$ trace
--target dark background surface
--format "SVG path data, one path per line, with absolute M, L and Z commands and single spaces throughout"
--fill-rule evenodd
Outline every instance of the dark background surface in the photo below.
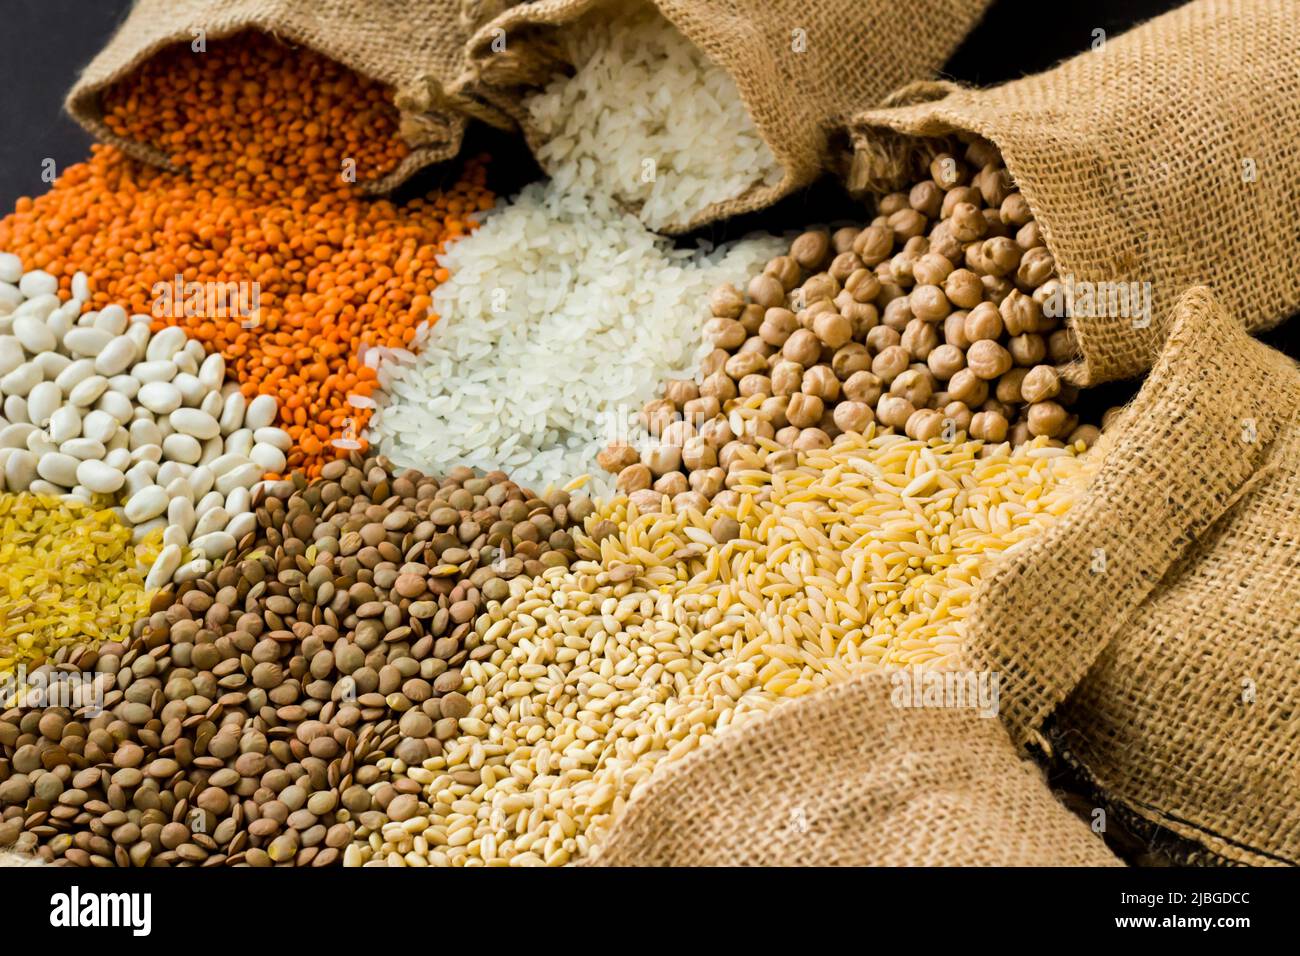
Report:
M 99 51 L 129 9 L 130 0 L 0 0 L 3 26 L 0 37 L 0 215 L 6 214 L 19 196 L 39 194 L 49 187 L 41 180 L 42 162 L 53 158 L 58 171 L 86 157 L 91 139 L 62 111 L 62 99 L 81 68 Z M 1181 5 L 1179 0 L 997 0 L 945 67 L 946 76 L 962 82 L 987 85 L 1039 71 L 1090 46 L 1095 28 L 1112 37 L 1137 23 Z M 684 241 L 702 237 L 721 242 L 758 228 L 778 232 L 820 222 L 863 218 L 863 208 L 826 179 L 764 211 L 708 227 Z M 497 159 L 490 169 L 497 194 L 508 194 L 540 174 L 520 141 L 486 129 L 471 129 L 465 152 L 490 151 Z M 1292 321 L 1264 338 L 1300 358 L 1300 322 Z M 420 174 L 401 191 L 405 195 L 424 191 L 453 176 L 454 170 L 434 167 Z

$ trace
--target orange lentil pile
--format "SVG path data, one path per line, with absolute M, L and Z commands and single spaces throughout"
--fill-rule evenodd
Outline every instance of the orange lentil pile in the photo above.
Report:
M 104 97 L 105 123 L 119 135 L 150 143 L 169 155 L 178 172 L 144 166 L 111 147 L 95 146 L 90 161 L 65 169 L 49 193 L 21 201 L 0 224 L 0 248 L 58 277 L 66 291 L 75 272 L 84 271 L 91 279 L 91 309 L 120 302 L 134 312 L 154 315 L 155 330 L 174 323 L 222 355 L 245 395 L 272 394 L 280 401 L 281 424 L 295 440 L 287 465 L 314 475 L 341 452 L 332 442 L 360 438 L 370 412 L 349 402 L 349 396 L 369 396 L 377 386 L 375 372 L 358 357 L 364 346 L 406 347 L 430 315 L 431 293 L 448 276 L 435 260 L 447 244 L 474 228 L 471 215 L 492 206 L 483 157 L 466 163 L 459 182 L 447 190 L 402 204 L 363 197 L 356 184 L 390 172 L 407 152 L 397 135 L 397 114 L 384 88 L 307 49 L 289 47 L 257 34 L 247 34 L 210 44 L 204 54 L 182 46 L 164 51 Z M 236 316 L 160 315 L 154 308 L 156 283 L 172 286 L 178 273 L 185 282 L 257 282 L 259 311 L 256 325 Z

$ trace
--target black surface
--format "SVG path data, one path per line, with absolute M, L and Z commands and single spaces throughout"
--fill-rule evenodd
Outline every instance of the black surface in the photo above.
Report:
M 90 138 L 62 111 L 62 99 L 83 65 L 103 46 L 130 6 L 129 0 L 0 0 L 0 179 L 0 215 L 9 212 L 18 196 L 38 194 L 48 188 L 41 178 L 44 160 L 53 159 L 58 170 L 87 156 Z M 967 83 L 992 84 L 1044 69 L 1091 46 L 1097 28 L 1111 38 L 1137 23 L 1180 5 L 1180 0 L 998 0 L 944 68 L 945 76 Z M 758 229 L 780 232 L 811 224 L 860 219 L 864 209 L 828 178 L 762 212 L 706 227 L 682 242 L 703 238 L 719 242 Z M 518 138 L 484 128 L 471 128 L 465 152 L 489 151 L 496 159 L 489 171 L 497 194 L 508 195 L 540 174 Z M 427 169 L 404 187 L 397 198 L 431 189 L 454 176 L 454 165 Z M 1290 322 L 1264 338 L 1300 358 L 1300 322 Z

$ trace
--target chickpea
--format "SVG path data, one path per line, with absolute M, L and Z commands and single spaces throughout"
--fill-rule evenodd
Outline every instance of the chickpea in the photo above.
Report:
M 889 263 L 889 270 L 895 282 L 902 288 L 909 288 L 915 281 L 913 270 L 916 256 L 905 248 L 893 257 Z
M 1027 423 L 1030 434 L 1037 436 L 1044 435 L 1050 437 L 1054 437 L 1062 432 L 1067 420 L 1068 414 L 1060 404 L 1054 401 L 1048 400 L 1030 405 L 1027 414 Z
M 904 427 L 905 433 L 914 440 L 929 442 L 939 437 L 943 428 L 943 415 L 937 410 L 923 408 L 915 411 L 908 418 Z
M 894 232 L 889 226 L 873 224 L 862 230 L 854 241 L 853 250 L 867 266 L 874 266 L 888 258 L 892 254 L 894 243 Z
M 812 271 L 821 267 L 830 253 L 831 245 L 829 235 L 823 231 L 817 230 L 803 233 L 794 240 L 790 247 L 790 256 L 803 270 Z
M 874 415 L 870 405 L 864 402 L 844 401 L 835 407 L 832 414 L 835 426 L 843 432 L 863 433 L 874 420 Z
M 1101 432 L 1096 426 L 1090 425 L 1081 425 L 1072 430 L 1068 437 L 1068 443 L 1072 445 L 1081 440 L 1087 448 L 1092 447 L 1100 437 Z
M 1006 438 L 1009 425 L 1006 418 L 996 411 L 982 411 L 972 416 L 969 428 L 969 437 L 989 442 L 1003 442 Z
M 872 372 L 886 384 L 891 383 L 899 375 L 907 369 L 911 359 L 910 352 L 900 345 L 886 348 L 875 356 L 872 365 Z
M 650 468 L 644 464 L 638 463 L 627 466 L 619 472 L 616 481 L 616 489 L 623 494 L 630 494 L 636 491 L 650 488 L 652 481 L 652 473 Z
M 671 423 L 664 428 L 661 435 L 661 443 L 681 448 L 685 442 L 696 434 L 696 429 L 693 423 L 680 420 Z
M 801 390 L 804 394 L 813 395 L 823 400 L 823 403 L 837 401 L 841 390 L 841 384 L 831 368 L 825 365 L 816 365 L 805 372 L 803 376 Z
M 1023 249 L 1029 250 L 1043 246 L 1046 242 L 1043 238 L 1041 228 L 1036 221 L 1031 221 L 1020 227 L 1015 236 L 1016 243 Z
M 1032 213 L 1028 203 L 1019 191 L 1014 191 L 1007 195 L 999 207 L 999 212 L 1004 223 L 1018 227 L 1025 225 L 1032 219 Z
M 943 335 L 945 342 L 963 350 L 969 346 L 970 342 L 965 333 L 965 323 L 970 313 L 963 311 L 955 311 L 945 318 L 943 325 Z
M 888 221 L 898 240 L 904 242 L 911 238 L 919 236 L 924 232 L 927 222 L 927 217 L 921 212 L 911 208 L 900 210 L 890 215 Z
M 881 197 L 878 202 L 878 210 L 881 215 L 887 217 L 900 210 L 909 208 L 909 199 L 907 193 L 899 192 L 894 192 Z
M 771 395 L 762 402 L 759 408 L 759 415 L 771 423 L 773 427 L 778 429 L 787 425 L 786 410 L 788 406 L 788 396 Z
M 1066 327 L 1053 332 L 1048 339 L 1048 353 L 1053 363 L 1058 364 L 1063 364 L 1077 359 L 1079 354 L 1077 342 L 1073 328 Z
M 1028 424 L 1023 420 L 1011 426 L 1007 438 L 1014 448 L 1026 443 L 1033 437 Z
M 844 291 L 848 292 L 854 301 L 861 303 L 871 302 L 880 293 L 881 283 L 875 273 L 865 268 L 861 268 L 850 274 L 844 281 Z
M 819 359 L 821 351 L 821 342 L 813 332 L 806 329 L 799 329 L 792 333 L 782 347 L 782 354 L 789 360 L 806 367 L 812 365 Z
M 947 152 L 936 155 L 929 165 L 929 173 L 936 185 L 945 190 L 951 190 L 964 182 L 969 171 L 961 161 Z
M 1012 239 L 1004 236 L 997 236 L 985 240 L 981 251 L 982 259 L 986 266 L 985 272 L 997 276 L 1004 276 L 1015 270 L 1020 261 L 1022 250 Z
M 923 371 L 915 369 L 909 369 L 897 377 L 890 386 L 890 394 L 904 397 L 916 408 L 925 407 L 929 402 L 933 394 L 933 380 L 928 371 Z
M 736 397 L 737 393 L 735 382 L 723 371 L 719 371 L 705 378 L 700 387 L 701 395 L 714 397 L 722 404 Z
M 664 396 L 665 400 L 672 403 L 676 408 L 681 409 L 690 401 L 699 397 L 698 385 L 692 380 L 669 380 L 665 381 L 664 388 Z
M 771 379 L 772 394 L 778 396 L 788 396 L 800 390 L 802 382 L 803 368 L 801 364 L 787 360 L 781 360 L 772 370 Z
M 840 282 L 828 272 L 823 272 L 814 275 L 805 280 L 798 290 L 802 292 L 802 300 L 807 306 L 825 300 L 832 301 L 842 288 Z
M 750 303 L 745 306 L 738 320 L 749 336 L 755 336 L 762 324 L 766 310 L 756 303 Z
M 940 222 L 932 229 L 929 239 L 929 253 L 943 257 L 947 262 L 950 269 L 954 268 L 962 261 L 963 251 L 963 245 L 951 235 L 951 223 L 945 220 Z
M 786 292 L 780 281 L 775 277 L 765 273 L 752 277 L 747 290 L 750 297 L 754 302 L 765 308 L 770 308 L 783 305 L 785 301 Z
M 764 463 L 765 467 L 770 473 L 775 474 L 790 470 L 798 466 L 797 454 L 792 450 L 783 450 L 769 453 Z
M 916 261 L 913 266 L 913 274 L 916 282 L 920 285 L 928 285 L 939 286 L 943 284 L 953 270 L 951 262 L 943 256 L 933 252 L 927 252 Z
M 717 348 L 731 350 L 740 346 L 748 337 L 742 325 L 733 318 L 714 317 L 705 324 L 705 333 L 708 340 Z
M 799 323 L 791 311 L 783 307 L 777 307 L 766 310 L 762 324 L 759 329 L 758 334 L 762 341 L 775 347 L 781 347 L 793 332 L 798 329 Z
M 1025 401 L 1022 392 L 1023 381 L 1029 370 L 1022 368 L 1012 368 L 998 378 L 995 390 L 996 400 L 1007 405 L 1021 404 Z
M 625 443 L 614 442 L 597 454 L 597 464 L 605 471 L 613 474 L 617 474 L 630 465 L 640 461 L 640 456 L 636 449 Z
M 716 464 L 717 459 L 716 450 L 705 440 L 697 435 L 688 439 L 682 447 L 681 454 L 681 462 L 688 470 L 693 471 L 703 468 L 709 468 Z
M 737 507 L 739 503 L 739 493 L 730 489 L 723 489 L 716 493 L 711 502 L 717 507 L 724 509 L 731 509 Z
M 715 348 L 702 359 L 699 373 L 701 378 L 706 378 L 710 375 L 721 370 L 730 356 L 728 352 L 722 349 Z
M 989 165 L 998 165 L 1001 161 L 1000 151 L 988 140 L 976 135 L 970 135 L 961 137 L 966 144 L 965 155 L 966 161 L 974 166 L 982 168 Z
M 970 310 L 964 324 L 964 334 L 971 346 L 981 341 L 994 341 L 1003 334 L 1003 322 L 996 306 L 986 302 L 982 302 Z
M 1008 336 L 1015 336 L 1037 331 L 1042 318 L 1041 307 L 1031 297 L 1016 289 L 1011 289 L 999 305 L 999 311 Z
M 885 308 L 882 321 L 885 326 L 896 330 L 901 334 L 908 324 L 916 318 L 911 309 L 910 297 L 904 296 L 889 302 Z
M 942 411 L 945 428 L 947 422 L 953 422 L 953 428 L 957 431 L 969 433 L 973 416 L 971 409 L 963 403 L 958 401 L 947 401 L 942 404 Z
M 672 471 L 660 476 L 653 484 L 653 490 L 661 494 L 665 494 L 671 497 L 687 492 L 689 487 L 686 475 L 679 471 Z
M 740 315 L 745 305 L 744 297 L 731 282 L 718 287 L 712 291 L 709 297 L 710 310 L 715 317 L 734 319 Z
M 841 251 L 832 261 L 828 269 L 829 275 L 841 284 L 856 271 L 865 267 L 862 261 L 851 249 L 847 251 Z
M 697 491 L 688 490 L 671 496 L 674 513 L 681 513 L 692 510 L 702 513 L 708 509 L 709 503 L 708 499 Z
M 863 339 L 867 332 L 879 323 L 879 312 L 875 304 L 851 302 L 840 309 L 841 314 L 850 321 L 852 330 L 852 339 Z
M 988 397 L 988 384 L 968 367 L 957 371 L 949 380 L 947 390 L 950 400 L 960 401 L 971 407 L 979 405 Z
M 767 361 L 765 357 L 753 351 L 739 352 L 731 356 L 724 366 L 724 372 L 733 379 L 738 380 L 746 375 L 767 370 Z
M 645 404 L 638 416 L 641 423 L 647 431 L 656 436 L 660 435 L 667 426 L 674 421 L 678 420 L 678 414 L 675 404 L 665 399 L 655 399 Z
M 822 429 L 815 427 L 810 427 L 802 430 L 793 443 L 792 448 L 797 451 L 807 451 L 826 448 L 831 446 L 831 439 Z
M 745 467 L 753 450 L 748 444 L 738 439 L 727 443 L 718 454 L 719 465 L 725 470 L 729 472 L 738 467 Z
M 682 462 L 680 446 L 662 443 L 643 451 L 641 458 L 641 463 L 648 468 L 653 476 L 658 477 L 671 471 L 679 470 Z
M 777 430 L 775 437 L 775 441 L 784 447 L 789 448 L 799 436 L 801 430 L 797 426 L 787 425 Z
M 805 428 L 816 424 L 821 418 L 824 408 L 822 399 L 814 395 L 799 392 L 790 396 L 786 412 L 787 419 L 790 424 L 801 428 Z
M 852 337 L 852 325 L 850 321 L 836 312 L 821 312 L 815 316 L 812 330 L 818 339 L 827 346 L 833 349 L 837 349 L 849 342 Z
M 638 513 L 646 514 L 662 510 L 662 494 L 652 489 L 641 489 L 628 494 L 629 503 L 637 509 Z
M 972 182 L 980 191 L 986 205 L 996 210 L 1011 192 L 1014 187 L 1010 175 L 1004 167 L 990 163 L 983 168 L 974 178 Z
M 1016 365 L 1031 367 L 1044 361 L 1047 355 L 1047 341 L 1042 335 L 1034 333 L 1026 333 L 1021 335 L 1011 337 L 1008 341 L 1006 346 Z
M 911 208 L 931 218 L 936 218 L 939 213 L 943 199 L 944 191 L 938 184 L 932 181 L 923 181 L 913 186 L 909 193 L 909 204 Z
M 756 395 L 766 396 L 771 394 L 771 380 L 767 375 L 754 373 L 742 377 L 738 383 L 738 393 L 740 398 L 746 398 Z
M 980 406 L 980 410 L 985 411 L 995 411 L 999 413 L 1010 422 L 1015 417 L 1016 409 L 1011 405 L 1000 401 L 995 398 L 988 398 Z
M 841 254 L 847 251 L 851 251 L 860 231 L 856 226 L 846 226 L 838 229 L 831 235 L 831 245 L 836 254 Z
M 952 311 L 952 307 L 942 289 L 936 285 L 916 285 L 908 296 L 909 306 L 914 316 L 927 322 L 936 323 L 942 320 Z
M 983 200 L 978 190 L 969 185 L 959 185 L 946 192 L 940 213 L 942 221 L 950 219 L 956 206 L 961 203 L 965 203 L 977 208 L 982 204 Z
M 1031 289 L 1042 284 L 1054 275 L 1055 267 L 1055 261 L 1050 251 L 1044 246 L 1037 246 L 1024 252 L 1016 272 L 1016 283 L 1022 288 Z
M 687 477 L 691 489 L 710 499 L 723 488 L 725 474 L 720 467 L 713 466 L 694 471 Z
M 909 352 L 911 356 L 918 360 L 924 361 L 939 344 L 939 336 L 935 326 L 918 318 L 909 322 L 903 333 L 900 343 L 901 347 Z
M 1051 365 L 1037 365 L 1026 372 L 1020 389 L 1023 402 L 1036 403 L 1054 398 L 1061 392 L 1059 375 Z
M 789 255 L 777 257 L 769 261 L 764 269 L 765 273 L 777 279 L 781 284 L 783 289 L 788 292 L 800 284 L 803 274 L 797 262 Z
M 950 224 L 949 229 L 951 236 L 959 242 L 967 243 L 972 242 L 984 236 L 987 229 L 987 224 L 978 207 L 972 203 L 960 202 L 953 207 L 951 215 L 948 220 Z
M 683 417 L 692 423 L 698 431 L 703 422 L 713 418 L 721 412 L 720 401 L 714 396 L 702 396 L 686 403 L 683 407 Z
M 986 381 L 996 379 L 1012 367 L 1012 356 L 1006 349 L 994 341 L 985 339 L 973 343 L 967 352 L 967 366 L 975 374 Z
M 935 378 L 941 381 L 948 381 L 956 372 L 965 367 L 965 355 L 961 349 L 951 344 L 945 344 L 936 347 L 930 351 L 926 359 L 928 367 Z
M 723 447 L 735 438 L 727 418 L 722 415 L 703 423 L 698 429 L 698 436 L 704 440 L 711 446 L 715 448 Z
M 901 345 L 901 331 L 883 324 L 875 327 L 868 331 L 866 338 L 866 344 L 868 348 L 878 354 L 893 346 Z
M 1005 278 L 989 275 L 983 275 L 980 280 L 984 287 L 986 300 L 996 305 L 1000 304 L 1014 288 L 1011 282 Z
M 909 418 L 916 410 L 912 404 L 904 397 L 893 395 L 883 395 L 878 401 L 875 411 L 876 419 L 883 425 L 899 429 L 904 428 Z
M 876 404 L 884 391 L 883 384 L 880 378 L 870 371 L 862 370 L 851 375 L 843 384 L 842 391 L 844 398 L 849 401 L 859 402 L 872 406 Z

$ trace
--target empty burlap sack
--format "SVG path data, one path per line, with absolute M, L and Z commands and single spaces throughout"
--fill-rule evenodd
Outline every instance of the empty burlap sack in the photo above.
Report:
M 933 75 L 983 14 L 990 0 L 913 0 L 902 11 L 893 0 L 653 0 L 654 6 L 702 52 L 731 75 L 756 127 L 785 173 L 777 186 L 757 184 L 740 196 L 693 211 L 684 220 L 665 227 L 666 233 L 685 231 L 714 220 L 765 207 L 816 178 L 827 167 L 829 134 L 856 109 L 881 102 L 898 85 Z M 535 152 L 540 139 L 520 101 L 526 92 L 543 86 L 568 65 L 555 31 L 608 4 L 610 0 L 539 0 L 510 7 L 476 33 L 468 47 L 469 66 L 478 78 L 469 88 L 515 118 Z
M 193 0 L 137 0 L 128 17 L 104 49 L 88 65 L 66 98 L 66 108 L 90 133 L 143 161 L 166 167 L 167 159 L 153 147 L 114 135 L 101 120 L 100 93 L 166 47 L 195 40 L 194 30 L 202 29 L 208 41 L 253 29 L 309 48 L 391 88 L 401 116 L 400 134 L 412 151 L 395 170 L 362 186 L 379 193 L 395 187 L 423 166 L 452 157 L 458 152 L 469 115 L 500 126 L 509 123 L 505 116 L 459 93 L 464 66 L 464 42 L 480 21 L 499 11 L 509 0 L 425 0 L 419 4 L 395 0 Z
M 780 707 L 770 715 L 722 735 L 715 744 L 659 769 L 614 825 L 592 861 L 598 865 L 940 865 L 1106 866 L 1120 864 L 1098 836 L 1055 800 L 1034 763 L 1019 759 L 1001 724 L 970 709 L 904 709 L 893 705 L 891 677 L 875 672 Z
M 1193 285 L 1210 285 L 1229 311 L 1255 330 L 1270 327 L 1300 308 L 1300 84 L 1300 31 L 1295 0 L 1196 0 L 1043 73 L 984 90 L 958 88 L 950 84 L 918 84 L 897 97 L 911 105 L 860 113 L 848 127 L 854 153 L 847 175 L 851 190 L 887 191 L 905 182 L 928 151 L 915 137 L 937 137 L 959 130 L 979 134 L 997 145 L 1037 219 L 1060 272 L 1078 283 L 1151 283 L 1151 326 L 1135 329 L 1132 317 L 1075 317 L 1083 360 L 1066 370 L 1073 382 L 1086 384 L 1132 376 L 1149 367 L 1163 337 L 1166 317 L 1175 298 Z
M 1017 744 L 1036 741 L 1048 715 L 1054 715 L 1053 739 L 1113 803 L 1229 860 L 1300 864 L 1300 497 L 1300 366 L 1251 337 L 1202 287 L 1186 293 L 1174 307 L 1167 344 L 1144 386 L 1111 435 L 1100 472 L 1085 494 L 1058 523 L 1009 554 L 983 581 L 969 620 L 966 665 L 1001 673 L 1001 715 Z

